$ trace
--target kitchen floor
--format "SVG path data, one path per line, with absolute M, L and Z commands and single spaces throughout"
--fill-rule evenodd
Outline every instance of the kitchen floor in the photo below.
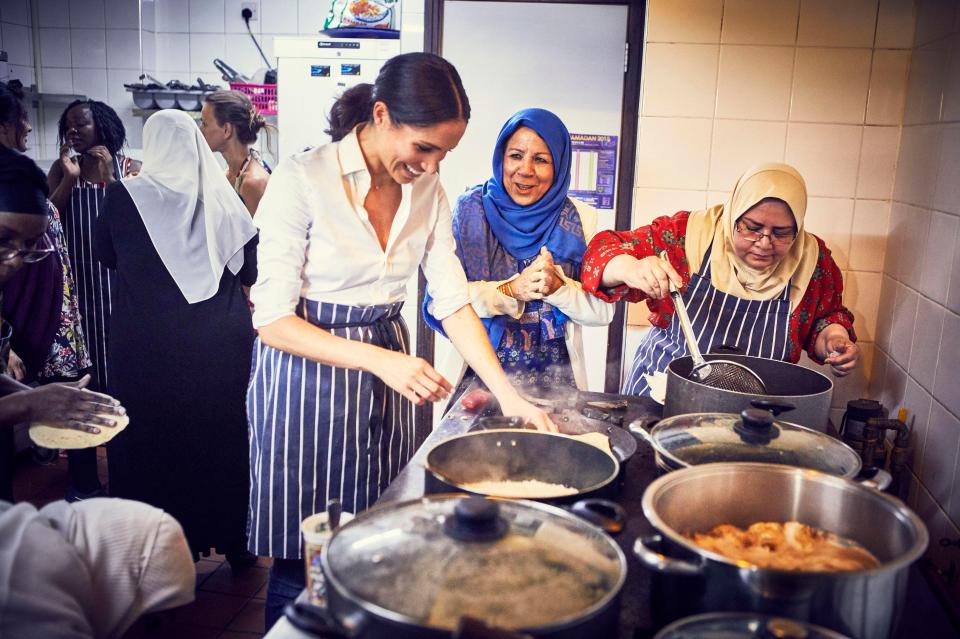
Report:
M 141 619 L 122 639 L 255 639 L 263 636 L 263 620 L 267 575 L 271 560 L 260 557 L 258 564 L 235 576 L 222 555 L 212 555 L 197 562 L 197 585 L 196 600 L 187 607 Z M 67 489 L 67 459 L 59 455 L 46 464 L 39 463 L 27 453 L 19 455 L 14 484 L 14 493 L 17 501 L 29 501 L 38 507 L 63 498 Z M 106 481 L 106 451 L 101 447 L 98 451 L 98 469 L 102 483 Z

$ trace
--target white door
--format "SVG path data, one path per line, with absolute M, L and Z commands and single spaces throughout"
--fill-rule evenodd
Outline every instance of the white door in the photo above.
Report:
M 493 146 L 500 128 L 509 116 L 522 108 L 541 107 L 555 112 L 573 133 L 619 136 L 620 128 L 628 6 L 622 5 L 595 5 L 546 3 L 480 2 L 448 0 L 444 5 L 442 55 L 457 67 L 471 105 L 472 116 L 462 141 L 441 165 L 442 182 L 452 205 L 462 191 L 490 177 Z M 607 328 L 586 328 L 584 336 L 590 390 L 603 391 Z M 447 340 L 437 335 L 435 360 L 439 368 L 450 360 L 451 346 Z M 615 209 L 599 209 L 598 229 L 614 227 Z M 459 371 L 441 370 L 451 378 Z

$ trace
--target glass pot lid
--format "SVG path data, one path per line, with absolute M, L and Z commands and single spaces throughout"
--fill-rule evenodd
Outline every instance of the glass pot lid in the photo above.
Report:
M 791 423 L 775 420 L 769 411 L 753 408 L 742 411 L 739 415 L 728 413 L 698 413 L 672 416 L 661 421 L 650 431 L 650 439 L 657 450 L 673 468 L 717 462 L 753 462 L 772 463 L 802 467 L 846 477 L 853 477 L 860 471 L 861 461 L 857 453 L 840 441 L 824 433 Z
M 388 505 L 368 511 L 338 530 L 327 547 L 323 561 L 326 576 L 340 592 L 374 613 L 406 623 L 453 630 L 462 616 L 477 618 L 489 625 L 510 630 L 534 628 L 572 621 L 600 608 L 619 591 L 626 574 L 626 562 L 622 551 L 603 531 L 558 508 L 537 503 L 445 495 Z
M 773 617 L 749 613 L 708 613 L 685 618 L 671 624 L 660 631 L 654 639 L 848 639 L 844 636 L 826 628 L 781 617 Z

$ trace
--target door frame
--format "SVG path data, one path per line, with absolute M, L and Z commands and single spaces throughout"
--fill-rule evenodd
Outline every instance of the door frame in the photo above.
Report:
M 459 0 L 464 1 L 526 2 L 531 3 L 601 5 L 620 5 L 628 7 L 621 114 L 621 126 L 619 134 L 618 169 L 618 185 L 616 203 L 615 230 L 630 230 L 632 222 L 633 195 L 638 131 L 643 41 L 647 0 Z M 622 374 L 625 333 L 626 308 L 624 304 L 617 304 L 613 320 L 609 326 L 604 388 L 605 392 L 618 393 Z M 442 55 L 444 8 L 445 0 L 425 0 L 423 51 Z M 429 362 L 434 362 L 434 331 L 423 322 L 417 322 L 417 355 Z M 417 426 L 426 428 L 425 432 L 432 428 L 433 405 L 427 404 L 417 408 Z M 426 281 L 421 270 L 418 280 L 418 308 L 422 307 Z

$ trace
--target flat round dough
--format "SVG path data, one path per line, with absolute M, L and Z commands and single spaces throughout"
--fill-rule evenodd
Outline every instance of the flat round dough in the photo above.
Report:
M 100 432 L 96 434 L 70 428 L 55 427 L 40 423 L 32 423 L 29 428 L 29 435 L 33 442 L 39 446 L 52 449 L 81 449 L 99 446 L 110 441 L 130 423 L 128 414 L 120 415 L 103 414 L 99 415 L 113 420 L 115 424 L 113 427 L 99 426 Z

